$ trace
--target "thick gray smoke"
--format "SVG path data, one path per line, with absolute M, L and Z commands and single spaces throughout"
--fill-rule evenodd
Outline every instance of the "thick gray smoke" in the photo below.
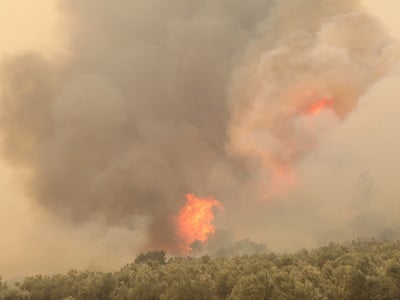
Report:
M 90 1 L 62 1 L 62 8 L 67 17 L 71 38 L 69 61 L 55 64 L 47 61 L 39 54 L 25 54 L 4 63 L 2 69 L 2 126 L 6 134 L 6 150 L 9 158 L 32 171 L 31 193 L 36 200 L 51 211 L 77 221 L 95 217 L 111 223 L 123 223 L 127 225 L 138 215 L 151 218 L 149 233 L 151 246 L 176 248 L 174 223 L 170 221 L 185 201 L 185 193 L 195 190 L 207 195 L 209 178 L 217 163 L 224 160 L 224 147 L 228 117 L 225 92 L 236 59 L 244 49 L 257 23 L 268 14 L 269 3 L 255 0 L 245 4 L 240 1 L 227 1 L 217 4 L 213 0 L 200 3 L 193 1 L 133 1 L 117 3 Z
M 224 204 L 225 210 L 219 221 L 219 226 L 232 228 L 239 236 L 250 237 L 283 249 L 316 244 L 331 238 L 351 238 L 348 229 L 358 217 L 358 227 L 351 234 L 362 234 L 372 226 L 374 235 L 391 227 L 392 223 L 365 224 L 365 217 L 355 215 L 352 202 L 359 194 L 352 188 L 360 173 L 367 169 L 376 184 L 393 180 L 394 174 L 385 174 L 380 164 L 391 158 L 383 148 L 392 146 L 387 152 L 399 148 L 399 141 L 387 146 L 387 140 L 368 141 L 382 134 L 372 123 L 376 112 L 376 123 L 389 133 L 397 124 L 385 124 L 385 112 L 399 110 L 394 99 L 396 85 L 385 80 L 400 80 L 397 73 L 391 73 L 400 53 L 393 42 L 378 22 L 366 14 L 357 1 L 341 0 L 289 0 L 285 1 L 237 0 L 213 1 L 159 0 L 108 1 L 104 0 L 60 1 L 69 39 L 68 58 L 56 62 L 47 60 L 39 53 L 21 54 L 5 61 L 1 68 L 1 127 L 4 134 L 4 157 L 31 174 L 27 192 L 40 205 L 55 215 L 78 224 L 95 219 L 107 224 L 135 228 L 138 218 L 148 220 L 146 247 L 159 247 L 173 252 L 178 249 L 174 216 L 185 201 L 185 194 L 213 195 Z M 321 99 L 330 104 L 315 115 L 306 110 Z M 377 199 L 390 202 L 394 190 L 375 191 Z M 380 219 L 390 210 L 390 205 L 380 208 Z M 363 126 L 376 128 L 364 138 Z

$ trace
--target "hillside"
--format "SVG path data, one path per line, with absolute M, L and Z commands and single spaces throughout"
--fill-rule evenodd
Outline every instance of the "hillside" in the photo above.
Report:
M 0 299 L 29 299 L 33 300 L 42 299 L 200 299 L 354 299 L 400 299 L 400 242 L 368 240 L 358 240 L 342 244 L 331 243 L 327 246 L 312 250 L 303 250 L 293 254 L 278 254 L 270 253 L 229 257 L 176 257 L 167 259 L 164 251 L 154 251 L 141 254 L 131 263 L 112 273 L 81 271 L 73 271 L 63 274 L 49 276 L 41 275 L 26 278 L 12 287 L 7 287 L 6 283 L 0 283 Z

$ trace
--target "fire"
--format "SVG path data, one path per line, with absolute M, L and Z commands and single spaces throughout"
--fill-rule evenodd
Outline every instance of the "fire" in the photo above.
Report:
M 334 99 L 330 97 L 318 97 L 318 95 L 312 95 L 304 98 L 294 97 L 292 111 L 288 114 L 283 113 L 271 130 L 277 141 L 277 147 L 271 151 L 264 149 L 263 156 L 265 165 L 269 169 L 271 173 L 267 187 L 266 198 L 274 198 L 285 195 L 289 190 L 297 184 L 296 171 L 297 165 L 308 152 L 315 148 L 318 143 L 318 134 L 323 128 L 321 120 L 317 120 L 313 118 L 325 110 L 333 110 L 335 103 Z
M 333 104 L 334 104 L 333 100 L 328 98 L 329 99 L 322 99 L 315 102 L 310 106 L 308 108 L 306 111 L 306 114 L 311 115 L 316 115 L 326 108 L 333 108 Z
M 196 240 L 204 242 L 209 238 L 209 236 L 215 233 L 215 229 L 213 223 L 214 217 L 212 209 L 214 207 L 223 210 L 223 205 L 215 199 L 210 197 L 204 198 L 199 198 L 192 194 L 186 194 L 187 202 L 181 209 L 177 220 L 178 230 L 178 235 L 182 241 L 182 245 L 181 247 L 184 252 L 190 252 L 190 245 Z

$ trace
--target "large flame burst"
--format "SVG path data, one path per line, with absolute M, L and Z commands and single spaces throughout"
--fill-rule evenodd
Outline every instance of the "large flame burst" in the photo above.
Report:
M 212 209 L 214 207 L 218 208 L 222 210 L 223 206 L 220 202 L 215 199 L 210 197 L 204 198 L 199 198 L 192 194 L 186 194 L 187 202 L 181 209 L 177 219 L 178 231 L 178 236 L 182 241 L 181 250 L 186 253 L 192 251 L 190 246 L 195 240 L 205 242 L 209 237 L 211 235 L 215 233 L 215 229 L 213 223 L 214 217 Z

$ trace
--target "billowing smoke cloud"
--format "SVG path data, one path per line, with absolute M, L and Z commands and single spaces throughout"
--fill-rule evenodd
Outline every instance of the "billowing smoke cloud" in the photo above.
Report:
M 71 27 L 71 52 L 69 60 L 60 65 L 45 61 L 40 55 L 25 55 L 6 62 L 2 68 L 3 102 L 2 124 L 6 131 L 7 152 L 11 158 L 32 171 L 32 195 L 48 209 L 73 220 L 81 221 L 94 217 L 103 219 L 111 224 L 122 223 L 129 226 L 131 220 L 139 215 L 150 217 L 149 241 L 155 247 L 165 247 L 169 250 L 174 247 L 175 228 L 171 218 L 185 201 L 187 191 L 202 190 L 207 184 L 209 175 L 218 161 L 223 160 L 225 135 L 228 116 L 225 101 L 225 89 L 236 58 L 244 47 L 255 25 L 268 12 L 268 5 L 257 0 L 245 5 L 238 1 L 215 4 L 212 0 L 199 4 L 194 1 L 176 1 L 168 4 L 164 1 L 133 1 L 119 5 L 97 1 L 65 1 L 62 5 Z
M 265 210 L 255 212 L 252 204 L 245 222 L 239 226 L 257 228 L 253 233 L 257 239 L 266 238 L 277 249 L 291 249 L 301 246 L 313 246 L 333 240 L 351 239 L 360 236 L 386 236 L 398 232 L 398 223 L 391 217 L 399 190 L 395 188 L 395 175 L 388 172 L 399 161 L 396 156 L 398 143 L 393 141 L 395 135 L 393 131 L 397 126 L 389 116 L 398 110 L 393 98 L 397 92 L 394 69 L 400 56 L 399 45 L 390 38 L 380 24 L 359 8 L 354 1 L 338 2 L 323 1 L 312 3 L 313 10 L 306 15 L 300 14 L 310 2 L 295 1 L 291 2 L 281 1 L 273 7 L 270 17 L 262 24 L 263 36 L 251 42 L 243 55 L 243 60 L 235 69 L 229 99 L 232 115 L 230 122 L 228 152 L 246 162 L 250 175 L 247 181 L 247 188 L 242 189 L 243 197 L 266 203 Z M 365 99 L 369 99 L 374 109 L 365 107 Z M 381 135 L 392 140 L 384 142 Z M 382 95 L 377 95 L 377 88 Z
M 391 71 L 398 59 L 400 52 L 379 23 L 364 12 L 357 1 L 341 0 L 252 1 L 230 0 L 223 1 L 139 0 L 118 3 L 102 0 L 60 1 L 69 35 L 68 58 L 57 62 L 47 60 L 40 54 L 24 54 L 5 61 L 1 68 L 1 124 L 4 135 L 4 156 L 31 175 L 27 194 L 53 215 L 79 225 L 92 220 L 111 226 L 137 228 L 139 219 L 148 222 L 146 247 L 159 247 L 173 252 L 178 249 L 174 216 L 182 205 L 188 192 L 214 196 L 224 204 L 225 209 L 219 220 L 219 226 L 232 228 L 239 235 L 266 242 L 270 248 L 285 249 L 318 244 L 326 240 L 348 238 L 362 234 L 378 234 L 393 227 L 395 218 L 387 218 L 393 211 L 396 184 L 392 183 L 396 176 L 386 171 L 386 163 L 392 167 L 399 144 L 395 139 L 396 118 L 389 118 L 398 108 L 395 98 L 398 78 L 396 71 Z M 359 209 L 355 203 L 360 194 L 354 186 L 362 186 L 371 203 L 369 208 Z M 360 173 L 366 184 L 356 184 Z

